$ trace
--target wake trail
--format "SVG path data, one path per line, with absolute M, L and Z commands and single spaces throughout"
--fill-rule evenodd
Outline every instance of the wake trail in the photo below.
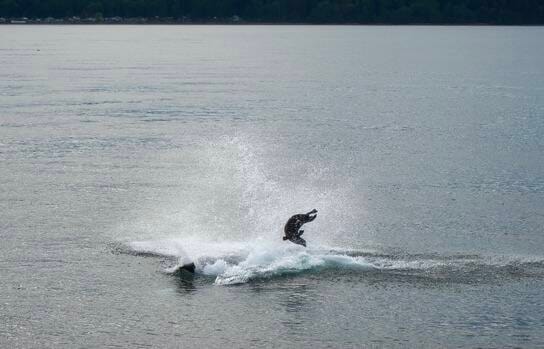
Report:
M 296 275 L 311 272 L 319 275 L 328 271 L 344 273 L 348 272 L 364 276 L 375 273 L 416 278 L 424 278 L 443 281 L 476 283 L 495 280 L 506 277 L 512 278 L 527 277 L 544 277 L 544 257 L 532 256 L 484 256 L 473 254 L 456 254 L 446 255 L 434 253 L 426 254 L 388 253 L 372 250 L 358 250 L 338 248 L 332 248 L 325 246 L 306 248 L 288 243 L 279 243 L 262 240 L 256 240 L 244 242 L 221 242 L 211 243 L 194 239 L 169 239 L 156 241 L 137 241 L 126 244 L 121 252 L 142 256 L 158 257 L 165 261 L 164 272 L 175 275 L 181 265 L 191 262 L 195 262 L 197 274 L 215 278 L 214 283 L 218 285 L 231 285 L 289 275 Z

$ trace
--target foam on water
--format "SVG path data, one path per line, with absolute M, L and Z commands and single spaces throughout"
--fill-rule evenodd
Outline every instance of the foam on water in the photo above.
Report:
M 169 239 L 158 241 L 141 241 L 128 243 L 131 252 L 137 254 L 152 255 L 167 258 L 174 258 L 178 261 L 176 265 L 165 269 L 166 272 L 175 272 L 178 267 L 190 261 L 195 261 L 198 273 L 209 276 L 216 276 L 215 283 L 222 285 L 244 283 L 253 279 L 264 278 L 280 275 L 291 274 L 323 267 L 376 268 L 363 257 L 359 256 L 355 257 L 325 249 L 308 249 L 289 243 L 275 243 L 264 240 L 255 240 L 248 242 L 207 243 L 193 239 L 184 240 L 178 239 Z
M 152 255 L 174 260 L 174 264 L 165 268 L 165 272 L 174 274 L 180 266 L 191 261 L 195 261 L 197 274 L 214 277 L 216 285 L 228 285 L 244 283 L 259 279 L 268 279 L 279 276 L 299 274 L 310 271 L 318 274 L 323 271 L 332 270 L 348 271 L 361 274 L 370 272 L 387 273 L 398 275 L 423 277 L 467 281 L 469 277 L 478 280 L 493 277 L 497 275 L 526 276 L 544 276 L 544 260 L 536 257 L 460 255 L 385 254 L 374 251 L 336 249 L 324 246 L 312 248 L 305 248 L 289 243 L 255 240 L 243 242 L 210 243 L 193 239 L 170 239 L 157 241 L 141 241 L 129 243 L 129 251 L 134 254 Z

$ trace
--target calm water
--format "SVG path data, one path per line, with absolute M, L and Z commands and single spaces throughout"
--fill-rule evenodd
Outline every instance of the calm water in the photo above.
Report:
M 544 28 L 450 27 L 186 26 L 0 26 L 0 347 L 12 348 L 105 347 L 307 347 L 544 347 Z M 283 225 L 291 214 L 309 211 L 318 208 L 318 218 L 305 227 L 308 250 L 281 240 Z M 194 278 L 180 276 L 175 266 L 192 259 L 198 267 Z

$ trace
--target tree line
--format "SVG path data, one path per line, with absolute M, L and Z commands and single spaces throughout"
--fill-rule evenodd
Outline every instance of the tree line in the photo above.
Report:
M 196 22 L 219 22 L 234 18 L 251 23 L 351 23 L 374 24 L 382 23 L 395 24 L 423 23 L 434 24 L 469 24 L 473 23 L 492 24 L 544 24 L 544 0 L 0 0 L 0 17 L 13 18 L 23 17 L 32 18 L 65 18 L 74 16 L 99 18 L 110 17 L 135 18 L 133 17 L 181 19 Z

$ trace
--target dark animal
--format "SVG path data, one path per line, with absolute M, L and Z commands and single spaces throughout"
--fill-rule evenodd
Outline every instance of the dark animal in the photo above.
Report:
M 313 210 L 305 214 L 298 214 L 291 217 L 287 222 L 284 228 L 285 237 L 283 237 L 283 241 L 288 240 L 296 244 L 306 247 L 306 242 L 301 236 L 304 232 L 304 230 L 299 230 L 303 224 L 313 221 L 316 217 L 317 210 L 313 208 Z
M 192 261 L 191 263 L 186 264 L 180 267 L 180 269 L 185 270 L 191 273 L 194 273 L 195 271 L 195 265 Z
M 173 275 L 180 277 L 183 279 L 186 279 L 191 280 L 194 276 L 196 267 L 194 263 L 191 262 L 180 266 L 174 270 Z

